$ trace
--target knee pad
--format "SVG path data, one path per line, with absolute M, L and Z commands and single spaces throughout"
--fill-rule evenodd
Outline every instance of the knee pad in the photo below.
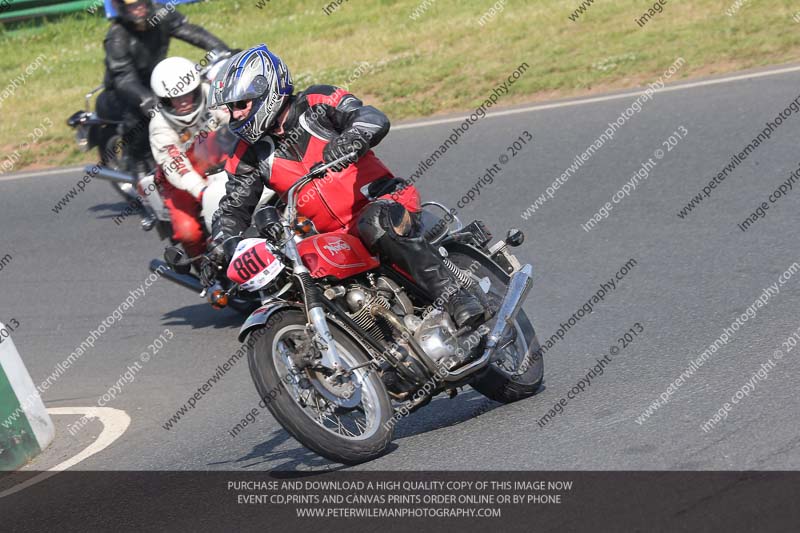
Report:
M 387 238 L 395 240 L 412 238 L 416 236 L 417 226 L 413 217 L 405 207 L 398 203 L 390 200 L 377 200 L 366 207 L 359 218 L 358 225 L 358 232 L 363 242 L 371 252 L 375 253 L 380 247 L 379 243 Z

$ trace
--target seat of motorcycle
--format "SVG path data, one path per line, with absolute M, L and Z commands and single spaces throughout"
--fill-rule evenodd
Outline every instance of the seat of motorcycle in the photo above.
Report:
M 432 243 L 436 242 L 449 230 L 449 223 L 447 221 L 436 214 L 423 208 L 420 213 L 419 219 L 420 225 L 420 229 L 426 241 Z

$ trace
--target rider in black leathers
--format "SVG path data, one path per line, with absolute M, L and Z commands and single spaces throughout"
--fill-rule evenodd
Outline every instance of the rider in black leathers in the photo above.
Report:
M 201 27 L 188 22 L 185 16 L 176 11 L 173 4 L 164 5 L 145 0 L 113 0 L 118 15 L 113 21 L 104 41 L 106 70 L 104 81 L 105 91 L 98 97 L 97 110 L 101 117 L 116 120 L 125 120 L 124 130 L 132 133 L 129 137 L 128 159 L 124 164 L 129 171 L 148 171 L 154 166 L 148 143 L 148 125 L 152 110 L 159 102 L 150 88 L 150 77 L 155 66 L 166 57 L 171 36 L 206 50 L 218 53 L 230 51 L 225 43 Z

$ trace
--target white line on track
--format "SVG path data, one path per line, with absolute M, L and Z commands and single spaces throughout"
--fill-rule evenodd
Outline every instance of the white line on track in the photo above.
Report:
M 76 455 L 33 477 L 0 493 L 0 498 L 10 495 L 25 489 L 75 465 L 108 447 L 124 433 L 130 425 L 131 419 L 125 411 L 106 407 L 55 407 L 46 409 L 52 415 L 83 415 L 89 418 L 99 418 L 103 426 L 103 430 L 95 441 Z
M 70 167 L 36 171 L 23 172 L 12 174 L 6 176 L 0 175 L 0 182 L 33 177 L 42 177 L 52 175 L 57 175 L 70 172 L 81 171 L 86 167 L 83 166 L 78 166 L 74 167 Z
M 572 99 L 548 104 L 540 104 L 504 110 L 486 114 L 485 119 L 494 118 L 567 107 L 624 99 L 644 94 L 645 88 L 621 93 L 594 97 Z M 759 71 L 693 82 L 681 83 L 666 86 L 654 92 L 658 94 L 752 79 L 781 75 L 800 71 L 800 65 Z M 391 131 L 410 129 L 462 122 L 470 115 L 459 115 L 457 116 L 403 123 L 391 127 Z M 26 172 L 4 176 L 0 175 L 0 182 L 26 178 L 39 177 L 81 170 L 85 167 L 70 167 L 68 168 Z

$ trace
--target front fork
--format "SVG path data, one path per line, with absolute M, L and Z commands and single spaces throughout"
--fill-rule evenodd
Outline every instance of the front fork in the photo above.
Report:
M 289 238 L 286 243 L 284 249 L 285 255 L 294 263 L 293 272 L 301 284 L 305 298 L 305 304 L 308 320 L 315 333 L 314 340 L 322 355 L 321 364 L 325 367 L 337 373 L 343 371 L 347 368 L 343 363 L 339 355 L 332 335 L 329 328 L 321 299 L 323 296 L 312 278 L 309 270 L 303 263 L 298 251 L 294 238 Z
M 336 372 L 344 370 L 346 368 L 342 363 L 337 351 L 335 343 L 328 326 L 326 317 L 321 305 L 307 310 L 309 320 L 319 339 L 319 348 L 322 354 L 321 364 L 326 367 Z

